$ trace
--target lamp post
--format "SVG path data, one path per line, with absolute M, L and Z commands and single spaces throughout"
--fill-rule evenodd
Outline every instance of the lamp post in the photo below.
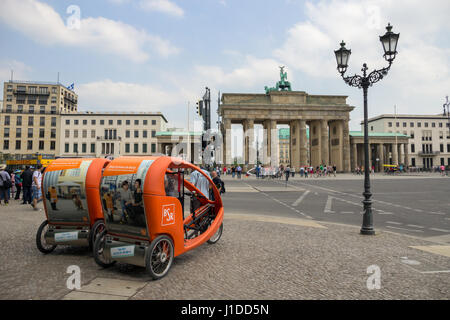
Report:
M 446 103 L 443 104 L 443 116 L 446 116 L 446 114 L 448 118 L 448 122 L 447 125 L 449 129 L 449 133 L 448 135 L 450 138 L 450 102 L 448 98 L 450 97 L 446 96 Z M 447 112 L 446 110 L 447 107 Z
M 342 41 L 338 50 L 334 51 L 337 62 L 337 69 L 346 83 L 351 86 L 363 89 L 364 109 L 364 172 L 365 176 L 364 181 L 364 190 L 363 195 L 365 199 L 363 201 L 364 209 L 363 222 L 360 233 L 366 235 L 374 235 L 375 231 L 373 227 L 372 202 L 371 198 L 370 183 L 369 148 L 368 129 L 368 109 L 367 102 L 368 88 L 386 76 L 397 53 L 396 49 L 399 37 L 399 35 L 392 32 L 392 26 L 388 24 L 386 33 L 382 36 L 380 36 L 380 40 L 383 46 L 384 52 L 383 56 L 389 64 L 387 67 L 367 73 L 368 68 L 366 63 L 363 64 L 362 75 L 344 76 L 348 66 L 348 61 L 351 54 L 351 50 L 345 48 L 345 43 Z

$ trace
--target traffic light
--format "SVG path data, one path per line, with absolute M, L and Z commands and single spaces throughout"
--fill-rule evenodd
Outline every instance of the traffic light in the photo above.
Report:
M 203 114 L 203 100 L 199 100 L 196 104 L 197 104 L 197 114 L 200 116 L 204 115 Z

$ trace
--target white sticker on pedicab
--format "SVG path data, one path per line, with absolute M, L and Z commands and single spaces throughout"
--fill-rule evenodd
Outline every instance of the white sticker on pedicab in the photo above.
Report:
M 121 246 L 123 247 L 119 247 L 111 248 L 111 257 L 115 258 L 128 257 L 134 256 L 134 250 L 135 246 Z
M 56 242 L 60 242 L 76 240 L 78 239 L 78 232 L 63 232 L 61 233 L 56 233 L 55 236 L 55 240 Z
M 162 208 L 162 224 L 160 225 L 165 226 L 170 225 L 175 223 L 175 204 L 170 204 L 168 205 L 163 205 Z

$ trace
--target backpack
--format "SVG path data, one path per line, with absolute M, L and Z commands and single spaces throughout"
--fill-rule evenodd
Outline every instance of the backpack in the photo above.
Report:
M 12 187 L 12 183 L 11 180 L 7 179 L 5 180 L 1 174 L 0 176 L 3 182 L 3 187 L 6 189 L 8 189 Z

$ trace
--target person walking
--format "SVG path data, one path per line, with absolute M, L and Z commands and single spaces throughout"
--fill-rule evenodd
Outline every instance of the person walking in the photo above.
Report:
M 291 167 L 291 175 L 293 179 L 295 175 L 295 167 L 293 167 L 295 166 Z
M 42 175 L 42 166 L 43 165 L 39 164 L 36 169 L 33 173 L 32 180 L 32 204 L 31 204 L 34 210 L 38 210 L 37 205 L 38 202 L 42 201 L 42 193 L 41 189 Z
M 336 172 L 337 168 L 335 164 L 334 164 L 332 168 L 333 168 L 333 172 L 335 178 L 336 176 Z
M 22 188 L 22 183 L 21 172 L 20 170 L 16 170 L 15 173 L 15 181 L 16 191 L 15 200 L 20 200 L 20 196 Z
M 0 205 L 3 198 L 5 205 L 8 205 L 9 201 L 9 194 L 8 190 L 10 189 L 12 185 L 11 181 L 11 177 L 6 170 L 6 164 L 2 164 L 0 167 Z
M 26 166 L 24 171 L 21 176 L 22 181 L 23 195 L 23 200 L 22 204 L 31 204 L 32 200 L 32 194 L 31 190 L 32 186 L 32 179 L 33 173 L 30 168 L 29 166 Z
M 237 168 L 236 168 L 238 179 L 241 179 L 242 169 L 242 168 L 239 164 Z
M 286 186 L 287 186 L 288 181 L 290 174 L 290 168 L 291 167 L 287 166 L 284 171 L 285 176 Z
M 232 174 L 232 178 L 234 178 L 236 173 L 236 167 L 234 166 L 231 167 Z

